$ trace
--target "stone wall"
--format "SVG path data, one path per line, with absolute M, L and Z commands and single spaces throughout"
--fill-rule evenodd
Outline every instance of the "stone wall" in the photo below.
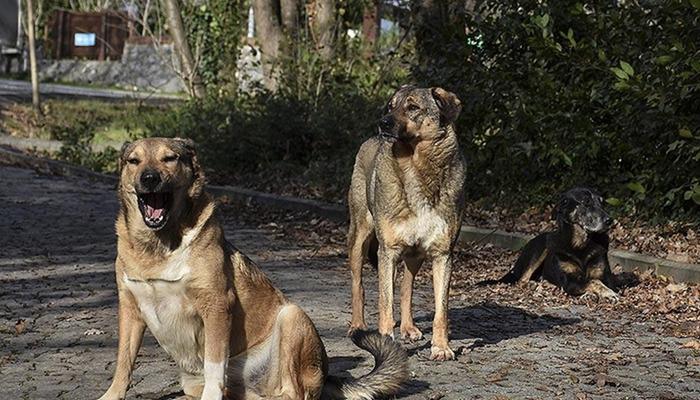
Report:
M 74 59 L 56 60 L 45 60 L 42 64 L 40 72 L 40 80 L 47 81 L 70 82 L 84 84 L 92 84 L 106 86 L 116 86 L 124 89 L 171 93 L 184 91 L 184 85 L 173 69 L 178 67 L 173 50 L 172 44 L 163 44 L 156 47 L 150 44 L 144 44 L 126 43 L 124 49 L 121 60 L 111 61 L 78 60 Z

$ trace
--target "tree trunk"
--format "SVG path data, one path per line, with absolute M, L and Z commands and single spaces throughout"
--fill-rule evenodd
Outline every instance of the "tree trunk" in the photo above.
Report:
M 197 70 L 195 63 L 186 35 L 183 24 L 180 10 L 178 0 L 164 0 L 169 31 L 173 40 L 174 46 L 179 58 L 181 66 L 181 77 L 184 81 L 188 89 L 190 96 L 201 98 L 205 96 L 206 92 L 205 87 Z
M 364 41 L 365 49 L 364 55 L 368 58 L 372 56 L 376 47 L 380 35 L 381 11 L 382 0 L 371 0 L 365 7 L 363 14 L 362 35 Z
M 472 20 L 475 16 L 475 12 L 477 4 L 477 0 L 465 0 L 465 12 L 467 16 Z M 468 36 L 471 32 L 470 26 L 468 24 L 465 28 L 465 31 Z
M 279 53 L 280 40 L 282 35 L 280 22 L 278 16 L 278 9 L 275 0 L 253 0 L 255 27 L 255 35 L 261 51 L 261 59 L 263 70 L 264 83 L 267 90 L 275 91 L 277 87 L 276 65 Z
M 34 21 L 34 11 L 33 0 L 26 0 L 27 14 L 27 21 L 26 25 L 27 31 L 30 61 L 30 69 L 32 89 L 32 101 L 35 112 L 41 116 L 40 95 L 39 91 L 38 72 L 36 50 Z
M 334 51 L 335 23 L 335 18 L 336 0 L 315 0 L 314 9 L 315 16 L 313 22 L 313 29 L 316 42 L 316 47 L 323 59 L 328 60 L 332 58 Z
M 300 8 L 300 4 L 299 0 L 280 0 L 281 16 L 282 27 L 285 32 L 292 40 L 296 39 L 299 28 Z

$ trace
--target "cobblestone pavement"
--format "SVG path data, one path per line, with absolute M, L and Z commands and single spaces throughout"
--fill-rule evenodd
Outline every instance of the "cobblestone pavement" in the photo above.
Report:
M 28 169 L 0 166 L 0 385 L 3 399 L 97 399 L 108 386 L 114 366 L 117 339 L 116 300 L 113 267 L 115 244 L 113 225 L 117 204 L 112 186 L 81 180 L 39 175 Z M 700 361 L 698 349 L 687 348 L 688 339 L 663 334 L 655 322 L 645 322 L 631 316 L 610 316 L 595 310 L 595 305 L 549 305 L 545 301 L 537 309 L 516 299 L 508 302 L 492 301 L 485 290 L 482 298 L 455 295 L 451 303 L 452 345 L 458 353 L 458 360 L 439 364 L 427 360 L 429 348 L 427 339 L 408 345 L 413 379 L 400 398 L 411 399 L 623 399 L 700 399 Z M 324 249 L 279 231 L 279 221 L 252 220 L 253 207 L 222 207 L 229 239 L 261 265 L 280 289 L 310 314 L 327 346 L 333 374 L 348 376 L 365 373 L 372 367 L 367 354 L 355 348 L 345 336 L 349 312 L 349 279 L 341 243 Z M 175 367 L 149 335 L 139 355 L 129 399 L 169 399 L 178 392 Z M 427 281 L 416 290 L 417 323 L 429 340 L 432 296 Z M 376 324 L 375 273 L 367 270 L 368 306 L 371 324 Z M 473 257 L 494 257 L 495 249 L 478 250 Z M 319 235 L 311 229 L 307 236 L 311 239 Z M 512 258 L 512 254 L 500 253 L 495 256 Z M 310 218 L 309 227 L 319 222 Z

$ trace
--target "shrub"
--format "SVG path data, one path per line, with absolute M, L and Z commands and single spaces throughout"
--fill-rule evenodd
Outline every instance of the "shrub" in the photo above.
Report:
M 430 68 L 416 69 L 416 75 L 426 84 L 440 84 L 457 91 L 465 102 L 465 111 L 459 121 L 459 128 L 470 163 L 468 196 L 472 199 L 484 199 L 503 204 L 524 204 L 550 201 L 557 192 L 574 185 L 591 185 L 609 195 L 609 202 L 625 212 L 636 212 L 648 215 L 685 216 L 696 215 L 700 208 L 700 112 L 700 12 L 698 3 L 680 0 L 659 2 L 596 2 L 519 0 L 506 2 L 484 1 L 468 24 L 471 32 L 467 40 L 448 40 L 443 48 L 436 48 L 432 56 L 441 61 L 431 63 Z

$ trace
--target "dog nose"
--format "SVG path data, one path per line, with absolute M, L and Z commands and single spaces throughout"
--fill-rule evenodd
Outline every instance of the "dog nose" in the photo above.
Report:
M 160 176 L 157 172 L 150 170 L 143 172 L 140 179 L 142 185 L 145 189 L 152 190 L 161 182 Z
M 387 131 L 391 129 L 392 128 L 394 124 L 394 120 L 392 116 L 391 115 L 387 115 L 380 119 L 379 124 L 379 128 L 383 131 Z

